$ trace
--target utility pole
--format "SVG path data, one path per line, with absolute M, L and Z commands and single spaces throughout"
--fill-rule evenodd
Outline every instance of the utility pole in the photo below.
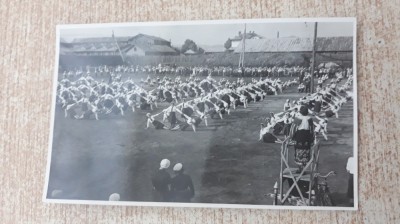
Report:
M 239 68 L 244 67 L 244 63 L 245 47 L 246 31 L 246 24 L 245 24 L 243 37 L 242 38 L 242 47 L 239 60 Z
M 313 48 L 312 56 L 311 73 L 311 85 L 310 87 L 311 93 L 314 93 L 314 72 L 316 60 L 316 47 L 317 31 L 317 27 L 318 23 L 316 21 L 314 27 L 314 31 Z
M 246 23 L 245 25 L 244 33 L 243 44 L 243 52 L 242 63 L 242 67 L 244 67 L 245 54 L 246 42 Z

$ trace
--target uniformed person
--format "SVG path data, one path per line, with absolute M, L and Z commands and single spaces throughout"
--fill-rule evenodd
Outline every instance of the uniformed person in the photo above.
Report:
M 171 177 L 170 175 L 167 171 L 167 170 L 170 165 L 170 161 L 167 159 L 163 159 L 160 163 L 160 167 L 158 171 L 153 175 L 152 179 L 153 191 L 153 200 L 156 202 L 166 202 L 170 201 L 170 196 L 169 198 L 170 190 Z
M 177 163 L 173 168 L 174 172 L 175 172 L 176 176 L 172 178 L 171 183 L 171 191 L 172 201 L 175 202 L 190 202 L 191 200 L 194 196 L 194 188 L 192 180 L 190 176 L 184 173 L 183 165 L 181 163 Z

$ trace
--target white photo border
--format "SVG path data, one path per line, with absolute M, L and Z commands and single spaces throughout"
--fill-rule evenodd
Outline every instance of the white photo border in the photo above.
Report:
M 106 23 L 84 24 L 64 24 L 56 26 L 56 40 L 55 63 L 53 81 L 53 86 L 51 108 L 50 129 L 48 151 L 46 171 L 46 178 L 45 180 L 42 201 L 46 203 L 67 204 L 102 205 L 125 206 L 165 207 L 181 207 L 204 208 L 225 208 L 260 209 L 283 210 L 338 210 L 357 211 L 359 206 L 358 195 L 358 105 L 357 82 L 357 21 L 356 17 L 317 17 L 313 18 L 276 18 L 254 19 L 211 20 L 171 21 L 136 22 L 122 23 Z M 353 157 L 355 158 L 354 191 L 354 207 L 305 206 L 265 205 L 237 204 L 201 203 L 182 203 L 160 202 L 111 201 L 91 200 L 47 199 L 48 192 L 50 169 L 52 154 L 54 124 L 55 118 L 57 82 L 60 54 L 60 31 L 67 29 L 92 28 L 117 27 L 147 26 L 195 25 L 230 24 L 245 23 L 294 23 L 297 22 L 348 22 L 353 24 L 353 108 Z

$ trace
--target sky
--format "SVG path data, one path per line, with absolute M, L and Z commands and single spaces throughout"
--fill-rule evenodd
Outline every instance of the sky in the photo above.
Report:
M 223 45 L 228 38 L 232 38 L 237 35 L 240 30 L 243 34 L 245 23 L 225 24 L 197 24 L 185 25 L 181 24 L 169 25 L 136 25 L 134 23 L 127 25 L 119 25 L 113 27 L 106 23 L 100 27 L 98 25 L 90 27 L 76 28 L 67 27 L 60 29 L 60 37 L 69 42 L 75 38 L 98 37 L 111 37 L 113 30 L 116 37 L 129 36 L 134 36 L 141 33 L 160 37 L 169 41 L 175 46 L 181 46 L 186 39 L 191 39 L 198 45 Z M 262 23 L 246 22 L 246 32 L 252 31 L 266 38 L 276 38 L 279 31 L 279 37 L 287 37 L 291 36 L 302 37 L 308 37 L 312 38 L 314 33 L 314 22 L 288 22 Z M 320 37 L 343 36 L 353 36 L 353 22 L 318 22 L 318 31 L 317 35 Z

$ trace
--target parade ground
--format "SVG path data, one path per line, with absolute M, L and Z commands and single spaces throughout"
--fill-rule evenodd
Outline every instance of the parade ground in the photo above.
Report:
M 224 119 L 208 119 L 208 128 L 202 122 L 195 133 L 189 128 L 184 131 L 156 130 L 152 127 L 146 130 L 146 112 L 138 109 L 134 112 L 128 110 L 124 116 L 120 115 L 100 116 L 100 120 L 93 119 L 79 120 L 64 117 L 64 112 L 60 107 L 56 107 L 53 145 L 51 159 L 51 170 L 49 178 L 49 194 L 54 190 L 60 190 L 58 197 L 63 199 L 84 200 L 107 200 L 110 194 L 119 193 L 122 201 L 152 201 L 151 175 L 159 168 L 160 161 L 165 158 L 171 160 L 170 174 L 175 163 L 182 163 L 186 173 L 191 176 L 195 189 L 195 196 L 192 201 L 198 203 L 250 204 L 271 205 L 273 200 L 265 194 L 272 193 L 274 184 L 279 179 L 280 165 L 280 144 L 258 142 L 260 125 L 270 112 L 282 112 L 285 99 L 296 100 L 305 95 L 297 93 L 297 84 L 278 95 L 269 96 L 262 102 L 250 103 L 248 108 L 240 107 L 236 110 L 232 110 L 230 115 L 225 114 Z M 346 198 L 348 177 L 346 166 L 347 158 L 353 156 L 353 102 L 351 101 L 343 105 L 339 113 L 339 119 L 333 117 L 328 120 L 328 141 L 322 140 L 319 163 L 319 172 L 324 174 L 332 170 L 338 174 L 328 179 L 330 190 L 337 206 L 350 206 Z M 138 81 L 148 76 L 135 74 L 130 76 Z M 150 113 L 154 114 L 166 107 L 166 103 L 160 103 L 159 108 Z M 212 77 L 218 80 L 221 77 Z M 280 135 L 281 140 L 285 137 Z

